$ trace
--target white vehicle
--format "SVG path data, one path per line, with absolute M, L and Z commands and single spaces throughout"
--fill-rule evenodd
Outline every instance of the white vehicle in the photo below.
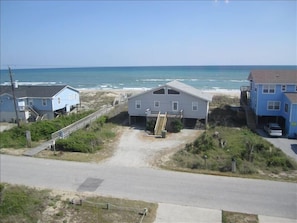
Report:
M 274 123 L 269 123 L 265 125 L 264 124 L 264 129 L 267 133 L 269 136 L 274 137 L 281 137 L 282 135 L 282 130 L 280 126 L 278 125 L 280 124 Z

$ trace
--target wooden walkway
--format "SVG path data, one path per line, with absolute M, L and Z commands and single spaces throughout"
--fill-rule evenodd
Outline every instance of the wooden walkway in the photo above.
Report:
M 31 156 L 31 157 L 46 149 L 52 148 L 51 147 L 53 144 L 53 140 L 48 140 L 50 141 L 47 141 L 34 148 L 31 149 L 23 153 L 24 156 Z
M 245 111 L 246 117 L 246 121 L 248 128 L 249 128 L 253 131 L 255 132 L 257 128 L 256 122 L 255 115 L 251 108 L 247 105 L 243 105 L 243 107 Z

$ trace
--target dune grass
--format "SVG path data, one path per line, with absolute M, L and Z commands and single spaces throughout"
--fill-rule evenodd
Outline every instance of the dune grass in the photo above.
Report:
M 19 222 L 27 223 L 36 222 L 61 222 L 65 223 L 76 222 L 105 223 L 122 222 L 139 222 L 143 216 L 143 223 L 152 223 L 156 216 L 157 204 L 140 201 L 136 201 L 106 197 L 95 196 L 89 197 L 79 194 L 74 194 L 54 193 L 49 190 L 40 190 L 23 186 L 11 185 L 2 183 L 0 186 L 0 218 L 2 223 Z M 147 209 L 147 213 L 144 217 L 142 214 L 145 208 Z

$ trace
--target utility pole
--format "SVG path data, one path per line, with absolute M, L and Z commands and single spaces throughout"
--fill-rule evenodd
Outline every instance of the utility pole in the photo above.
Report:
M 12 72 L 10 67 L 7 68 L 9 68 L 9 72 L 11 84 L 11 86 L 13 97 L 14 105 L 16 116 L 16 121 L 19 128 L 20 126 L 20 122 L 18 113 L 18 109 L 16 99 L 15 92 L 15 88 L 14 84 L 15 84 L 13 81 Z

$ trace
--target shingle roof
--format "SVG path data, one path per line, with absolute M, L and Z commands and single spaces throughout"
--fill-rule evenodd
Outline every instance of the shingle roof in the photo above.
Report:
M 20 85 L 16 88 L 15 89 L 15 94 L 17 98 L 28 97 L 36 97 L 45 98 L 52 97 L 55 95 L 64 88 L 68 86 L 66 85 L 49 85 L 45 86 L 41 85 Z M 5 93 L 8 94 L 12 95 L 12 91 L 11 86 L 2 86 L 4 85 L 0 86 L 0 95 L 5 94 Z
M 143 94 L 146 94 L 147 92 L 151 92 L 166 86 L 185 93 L 188 94 L 192 95 L 192 96 L 200 98 L 207 101 L 211 101 L 212 99 L 212 95 L 201 91 L 189 85 L 187 85 L 183 83 L 176 80 L 174 80 L 162 86 L 157 87 L 152 89 L 148 91 L 143 92 L 132 96 L 129 98 L 133 98 Z
M 249 74 L 248 80 L 252 80 L 256 83 L 267 83 L 278 84 L 276 83 L 283 84 L 297 84 L 297 70 L 253 70 L 255 71 L 251 71 L 250 76 Z
M 295 104 L 296 102 L 297 104 L 297 93 L 285 93 L 286 97 L 290 100 L 290 102 Z
M 203 92 L 189 85 L 183 83 L 176 80 L 175 80 L 166 84 L 166 86 L 173 88 L 174 88 L 183 92 L 205 100 L 210 101 L 212 100 L 212 95 Z

